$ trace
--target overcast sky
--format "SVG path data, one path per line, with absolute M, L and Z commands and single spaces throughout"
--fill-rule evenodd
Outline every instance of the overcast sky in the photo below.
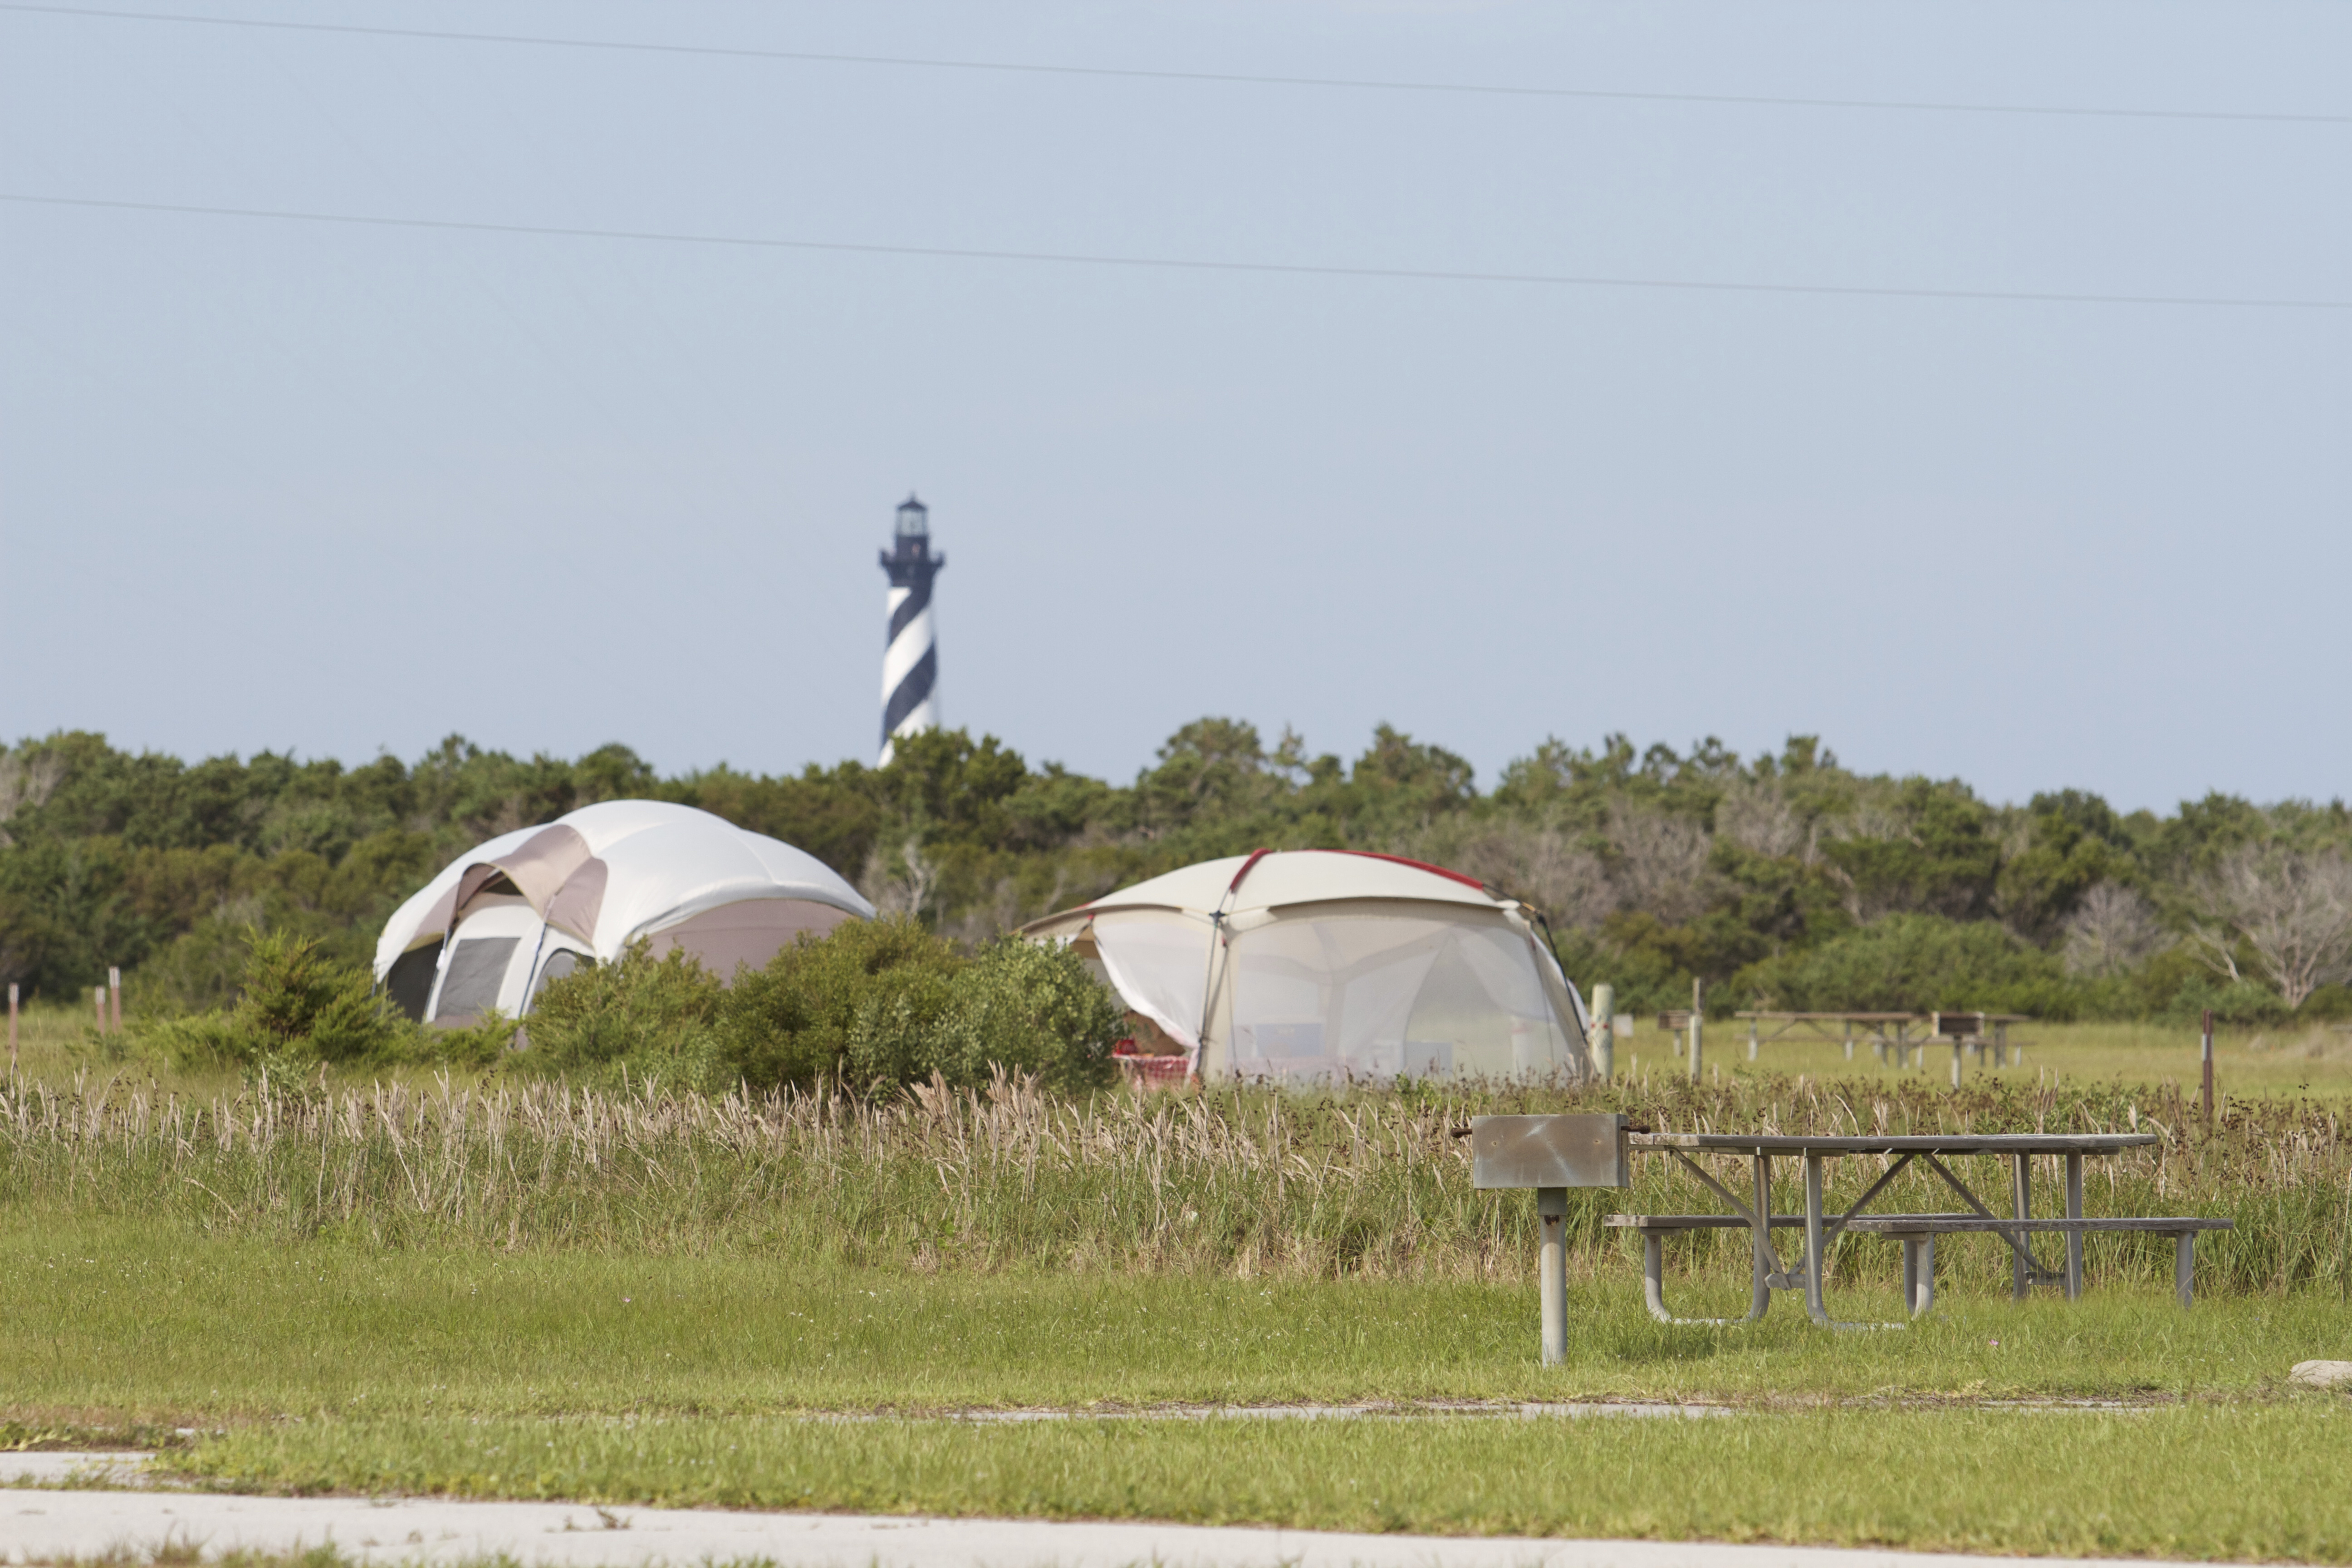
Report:
M 451 731 L 518 753 L 626 742 L 667 773 L 721 762 L 766 772 L 874 752 L 891 509 L 912 488 L 933 508 L 945 720 L 1120 780 L 1190 717 L 1231 713 L 1352 757 L 1382 720 L 1470 756 L 1485 782 L 1542 739 L 1724 740 L 1745 753 L 1815 731 L 1855 767 L 1966 777 L 1997 801 L 2071 784 L 2158 809 L 2216 787 L 2266 799 L 2347 794 L 2347 592 L 2352 546 L 2352 310 L 1758 292 L 1127 267 L 408 228 L 0 202 L 0 733 L 90 728 L 134 749 L 414 757 Z M 154 11 L 841 55 L 1686 95 L 2338 117 L 2331 123 L 1419 91 L 613 51 L 0 12 L 0 191 L 25 196 L 877 246 L 1385 269 L 1906 290 L 2352 302 L 2352 6 L 2330 4 L 793 4 L 786 0 L 152 0 Z

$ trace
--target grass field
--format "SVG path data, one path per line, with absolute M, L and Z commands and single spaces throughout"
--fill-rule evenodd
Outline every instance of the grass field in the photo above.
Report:
M 0 1235 L 0 1378 L 17 1422 L 30 1426 L 202 1426 L 322 1415 L 750 1415 L 781 1410 L 866 1411 L 1391 1399 L 1673 1398 L 1771 1404 L 1880 1398 L 2275 1398 L 2294 1361 L 2352 1352 L 2352 1311 L 2330 1294 L 2221 1298 L 2183 1314 L 2164 1294 L 2130 1289 L 2011 1304 L 1995 1270 L 1948 1281 L 1942 1313 L 1901 1333 L 1821 1333 L 1787 1299 L 1754 1331 L 1665 1327 L 1644 1315 L 1633 1270 L 1573 1286 L 1571 1363 L 1558 1370 L 1536 1365 L 1533 1272 L 1504 1281 L 1258 1280 L 1118 1272 L 919 1275 L 898 1269 L 812 1267 L 761 1258 L 383 1249 L 352 1243 L 207 1237 L 147 1222 L 15 1223 Z M 1892 1317 L 1892 1290 L 1847 1295 L 1858 1316 Z
M 791 1266 L 755 1258 L 416 1250 L 202 1236 L 151 1222 L 15 1223 L 0 1233 L 0 1373 L 15 1442 L 204 1434 L 170 1460 L 199 1483 L 245 1489 L 381 1491 L 635 1502 L 1264 1522 L 1351 1529 L 1869 1542 L 1945 1549 L 2352 1560 L 2352 1410 L 2338 1397 L 2286 1393 L 2284 1368 L 2311 1355 L 2352 1354 L 2352 1312 L 2318 1293 L 2216 1300 L 2186 1315 L 2161 1295 L 2130 1290 L 2019 1306 L 1956 1281 L 1938 1317 L 1900 1332 L 1825 1335 L 1784 1302 L 1759 1330 L 1667 1329 L 1644 1317 L 1631 1277 L 1577 1286 L 1570 1365 L 1536 1366 L 1531 1284 L 1342 1279 L 1261 1283 L 1187 1276 L 941 1274 Z M 1718 1402 L 1739 1412 L 1721 1419 L 1107 1420 L 1177 1405 L 1659 1398 Z M 949 1412 L 1074 1411 L 1076 1420 L 977 1426 Z M 2123 1410 L 2002 1406 L 2053 1399 L 2122 1401 Z
M 247 1487 L 982 1515 L 1130 1517 L 1360 1531 L 1786 1542 L 1967 1551 L 2343 1562 L 2352 1558 L 2352 1490 L 2342 1484 L 2352 1414 L 2317 1403 L 2282 1408 L 2175 1408 L 2140 1413 L 1833 1410 L 1712 1420 L 1078 1421 L 991 1426 L 898 1420 L 846 1426 L 742 1416 L 677 1422 L 382 1422 L 257 1429 L 198 1450 L 191 1474 Z
M 2037 1032 L 2025 1066 L 1944 1089 L 1941 1062 L 1908 1074 L 1770 1045 L 1751 1070 L 1740 1035 L 1709 1037 L 1725 1081 L 1687 1086 L 1636 1036 L 1643 1070 L 1607 1091 L 1415 1091 L 1337 1099 L 1224 1094 L 1059 1103 L 1017 1089 L 877 1101 L 624 1097 L 474 1079 L 263 1086 L 162 1077 L 90 1051 L 76 1019 L 26 1030 L 26 1074 L 0 1091 L 0 1444 L 159 1443 L 196 1484 L 268 1490 L 413 1490 L 467 1496 L 1258 1522 L 1375 1530 L 1651 1536 L 2352 1563 L 2352 1404 L 2284 1387 L 2294 1361 L 2352 1357 L 2352 1145 L 2340 1124 L 2348 1074 L 2331 1040 L 2224 1043 L 2224 1119 L 2209 1134 L 2193 1115 L 2194 1039 L 2124 1028 Z M 1939 1312 L 1899 1332 L 1822 1333 L 1786 1299 L 1759 1329 L 1662 1327 L 1643 1313 L 1633 1253 L 1596 1221 L 1606 1207 L 1687 1205 L 1696 1195 L 1663 1161 L 1637 1164 L 1634 1192 L 1580 1196 L 1573 1225 L 1570 1364 L 1536 1365 L 1530 1204 L 1469 1190 L 1454 1128 L 1478 1110 L 1627 1108 L 1660 1126 L 2147 1128 L 2161 1141 L 2094 1171 L 2091 1212 L 2231 1214 L 2239 1230 L 2200 1245 L 2198 1308 L 2172 1305 L 2168 1245 L 2094 1237 L 2087 1299 L 2011 1303 L 1998 1241 L 1956 1237 L 1939 1248 Z M 1446 1401 L 1702 1401 L 1734 1412 L 1703 1420 L 1479 1418 L 1427 1412 Z M 1745 1304 L 1736 1237 L 1673 1249 L 1676 1302 L 1695 1313 Z M 1834 1310 L 1856 1320 L 1894 1316 L 1893 1247 L 1855 1238 L 1832 1256 Z M 1369 1402 L 1424 1408 L 1405 1417 L 1316 1421 L 1171 1416 L 1176 1408 Z M 1070 1418 L 982 1424 L 972 1412 L 1059 1411 Z M 1845 1161 L 1832 1194 L 1858 1192 L 1874 1163 Z
M 2153 1024 L 2019 1025 L 2022 1063 L 2000 1069 L 1979 1066 L 1972 1054 L 1964 1060 L 1964 1076 L 2101 1080 L 2148 1086 L 2173 1085 L 2193 1092 L 2201 1081 L 2200 1042 L 2196 1030 Z M 2352 1031 L 2321 1025 L 2222 1031 L 2216 1035 L 2216 1078 L 2221 1092 L 2242 1096 L 2309 1093 L 2331 1099 L 2352 1097 Z M 1760 1041 L 1756 1062 L 1748 1060 L 1748 1026 L 1736 1018 L 1710 1022 L 1705 1032 L 1702 1060 L 1729 1074 L 1765 1072 L 1925 1078 L 1948 1084 L 1951 1055 L 1948 1047 L 1927 1051 L 1925 1066 L 1900 1069 L 1874 1061 L 1867 1042 L 1858 1042 L 1851 1062 L 1838 1041 L 1792 1033 L 1780 1039 Z M 1620 1067 L 1650 1074 L 1672 1074 L 1682 1067 L 1671 1038 L 1646 1022 L 1617 1052 Z
M 1996 1076 L 2040 1080 L 2047 1076 L 2196 1089 L 2200 1074 L 2199 1040 L 2195 1029 L 2147 1024 L 2020 1025 L 2023 1065 L 1997 1070 Z M 2247 1096 L 2307 1092 L 2333 1099 L 2352 1098 L 2352 1027 L 2307 1024 L 2279 1028 L 2224 1029 L 2216 1036 L 2217 1077 L 2224 1092 Z M 77 1072 L 133 1069 L 184 1092 L 214 1093 L 235 1083 L 234 1075 L 175 1073 L 143 1062 L 127 1064 L 111 1058 L 87 1007 L 29 1005 L 20 1018 L 20 1073 L 31 1080 L 68 1082 Z M 1761 1071 L 1818 1075 L 1906 1076 L 1874 1060 L 1865 1043 L 1850 1062 L 1837 1042 L 1798 1034 L 1761 1043 L 1756 1062 L 1747 1059 L 1747 1024 L 1728 1017 L 1708 1023 L 1704 1060 L 1727 1076 Z M 1646 1021 L 1617 1051 L 1620 1071 L 1669 1076 L 1681 1068 L 1673 1040 Z M 1949 1051 L 1929 1052 L 1924 1075 L 1948 1083 Z M 1970 1057 L 1964 1070 L 1971 1078 L 1987 1071 Z M 432 1075 L 415 1071 L 405 1075 L 422 1082 Z

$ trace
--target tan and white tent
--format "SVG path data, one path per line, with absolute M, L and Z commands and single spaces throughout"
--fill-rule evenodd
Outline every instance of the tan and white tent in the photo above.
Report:
M 524 1015 L 545 984 L 585 962 L 612 962 L 640 938 L 650 938 L 656 955 L 681 947 L 730 983 L 739 964 L 760 967 L 803 931 L 823 934 L 847 919 L 873 917 L 873 907 L 836 873 L 799 849 L 691 807 L 633 799 L 585 806 L 547 825 L 500 836 L 461 856 L 395 911 L 380 937 L 373 971 L 380 984 L 412 1018 L 452 1024 L 468 1022 L 494 1009 L 512 1018 Z
M 1527 910 L 1458 872 L 1361 851 L 1264 851 L 1187 867 L 1029 924 L 1024 935 L 1070 943 L 1099 967 L 1129 1007 L 1184 1047 L 1202 1080 L 1377 1081 L 1400 1077 L 1578 1079 L 1589 1072 L 1584 1007 Z

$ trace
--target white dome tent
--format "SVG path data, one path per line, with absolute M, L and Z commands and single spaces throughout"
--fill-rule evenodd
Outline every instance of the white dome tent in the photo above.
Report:
M 1526 909 L 1463 875 L 1417 862 L 1357 851 L 1263 851 L 1182 868 L 1024 927 L 1031 938 L 1067 942 L 1099 966 L 1129 1007 L 1181 1047 L 1202 1080 L 1374 1081 L 1397 1078 L 1580 1079 L 1590 1073 L 1584 1006 Z
M 639 938 L 650 938 L 656 955 L 681 946 L 729 983 L 740 963 L 760 967 L 803 931 L 822 935 L 847 919 L 873 917 L 874 908 L 837 874 L 801 850 L 689 806 L 629 799 L 589 805 L 549 824 L 500 836 L 461 856 L 394 913 L 380 938 L 373 968 L 378 984 L 412 1018 L 457 1025 L 493 1011 L 519 1018 L 545 984 L 587 962 L 613 962 Z

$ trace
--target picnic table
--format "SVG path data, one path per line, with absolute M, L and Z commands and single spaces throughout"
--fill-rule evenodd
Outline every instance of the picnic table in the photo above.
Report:
M 1979 1011 L 1924 1013 L 1738 1011 L 1732 1016 L 1748 1021 L 1748 1059 L 1758 1060 L 1760 1046 L 1790 1037 L 1842 1044 L 1846 1060 L 1853 1060 L 1857 1026 L 1878 1059 L 1900 1069 L 1915 1065 L 1924 1070 L 1929 1047 L 1948 1042 L 1952 1049 L 1952 1084 L 1960 1085 L 1963 1051 L 1972 1050 L 1980 1068 L 1990 1055 L 1992 1067 L 2022 1066 L 2025 1041 L 2010 1038 L 2010 1026 L 2033 1022 L 2028 1016 Z
M 2011 1250 L 2013 1292 L 2021 1300 L 2035 1284 L 2060 1283 L 2070 1300 L 2082 1292 L 2083 1237 L 2089 1231 L 2156 1233 L 2175 1238 L 2175 1290 L 2184 1309 L 2192 1302 L 2194 1238 L 2200 1231 L 2231 1228 L 2231 1220 L 2189 1216 L 2086 1218 L 2083 1213 L 2083 1161 L 2157 1142 L 2152 1133 L 1816 1136 L 1724 1132 L 1665 1133 L 1627 1131 L 1622 1136 L 1628 1153 L 1663 1153 L 1679 1162 L 1729 1206 L 1729 1214 L 1609 1215 L 1603 1224 L 1633 1230 L 1643 1237 L 1645 1300 L 1653 1317 L 1668 1323 L 1752 1323 L 1766 1315 L 1772 1290 L 1802 1289 L 1809 1317 L 1822 1327 L 1853 1327 L 1832 1321 L 1823 1296 L 1823 1262 L 1829 1247 L 1843 1234 L 1895 1238 L 1903 1245 L 1903 1304 L 1916 1317 L 1933 1303 L 1934 1240 L 1940 1234 L 1999 1235 Z M 1663 1300 L 1663 1242 L 1666 1234 L 1742 1227 L 1751 1231 L 1752 1300 L 1745 1319 L 1696 1320 L 1676 1318 Z M 1922 1163 L 1958 1195 L 1968 1212 L 1891 1214 L 1867 1212 L 1872 1202 L 1914 1162 Z M 1824 1201 L 1825 1167 L 1836 1157 L 1893 1156 L 1885 1170 L 1843 1214 L 1830 1215 Z M 1946 1162 L 1961 1156 L 1992 1156 L 2008 1162 L 2011 1190 L 2007 1215 L 1997 1215 Z M 2030 1161 L 2038 1154 L 2063 1157 L 2066 1215 L 2062 1218 L 2031 1215 Z M 1802 1161 L 1803 1213 L 1775 1214 L 1772 1202 L 1772 1164 L 1780 1156 Z M 1692 1157 L 1707 1153 L 1743 1156 L 1751 1163 L 1745 1200 Z M 1781 1265 L 1769 1233 L 1775 1229 L 1803 1229 L 1803 1249 L 1793 1269 Z M 2065 1249 L 2063 1268 L 2043 1268 L 2032 1249 L 2036 1235 L 2063 1236 Z

